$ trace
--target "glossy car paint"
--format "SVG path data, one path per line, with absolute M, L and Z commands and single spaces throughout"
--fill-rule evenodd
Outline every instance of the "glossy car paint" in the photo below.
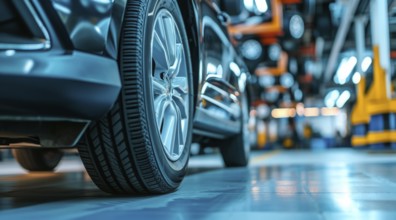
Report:
M 94 0 L 90 1 L 86 0 L 52 0 L 53 6 L 63 23 L 75 48 L 84 51 L 101 54 L 117 60 L 118 48 L 118 44 L 127 0 Z
M 240 101 L 241 101 L 240 95 L 245 89 L 246 80 L 248 76 L 247 71 L 243 63 L 236 53 L 230 39 L 227 31 L 226 22 L 222 21 L 223 14 L 217 5 L 212 1 L 195 1 L 195 8 L 199 9 L 196 16 L 199 24 L 198 31 L 200 42 L 200 63 L 198 92 L 196 118 L 195 117 L 194 132 L 199 135 L 208 136 L 218 138 L 222 138 L 239 132 L 241 127 L 240 117 L 241 107 Z
M 193 1 L 179 1 L 186 25 L 189 34 L 194 63 L 196 88 L 196 116 L 194 124 L 194 133 L 206 136 L 222 137 L 240 132 L 240 93 L 244 92 L 246 82 L 248 75 L 246 67 L 235 51 L 227 32 L 227 23 L 221 20 L 222 12 L 214 1 L 206 0 L 195 0 Z M 68 13 L 74 21 L 72 25 L 64 19 L 67 28 L 74 45 L 77 49 L 104 54 L 116 59 L 117 53 L 117 43 L 120 32 L 120 28 L 125 7 L 126 0 L 91 1 L 81 0 L 52 0 L 55 8 L 61 17 L 65 17 L 62 7 L 66 8 L 76 13 Z M 74 34 L 80 31 L 84 32 L 87 30 L 95 36 L 97 40 L 88 40 L 82 35 Z
M 80 98 L 81 102 L 73 108 L 62 109 L 60 100 L 51 100 L 45 99 L 41 101 L 44 107 L 34 108 L 33 104 L 24 106 L 16 105 L 11 107 L 20 109 L 15 114 L 30 115 L 40 115 L 32 120 L 59 120 L 68 121 L 72 119 L 85 120 L 89 121 L 100 118 L 116 99 L 121 86 L 116 60 L 118 53 L 118 44 L 127 0 L 54 0 L 50 1 L 42 0 L 33 0 L 32 2 L 48 30 L 52 46 L 41 56 L 33 56 L 34 68 L 23 75 L 30 76 L 22 79 L 28 82 L 32 76 L 52 75 L 54 79 L 60 79 L 53 86 L 61 86 L 62 90 L 71 91 L 68 96 L 75 97 L 68 102 L 73 103 L 77 96 L 88 93 L 90 95 Z M 194 133 L 201 136 L 207 136 L 217 138 L 222 138 L 238 133 L 241 128 L 240 116 L 241 108 L 241 93 L 245 92 L 245 86 L 248 75 L 246 67 L 235 51 L 227 32 L 226 18 L 217 5 L 212 0 L 193 0 L 189 1 L 179 0 L 190 44 L 191 56 L 193 63 L 196 100 L 196 114 L 194 122 Z M 82 91 L 73 91 L 72 87 L 77 85 L 61 84 L 61 80 L 68 79 L 78 82 L 80 77 L 88 83 L 82 83 L 77 87 L 90 89 L 94 92 Z M 0 62 L 7 62 L 7 58 L 16 65 L 15 56 L 29 58 L 30 54 L 23 51 L 18 51 L 11 58 L 0 53 Z M 47 59 L 53 59 L 60 58 L 52 68 L 34 72 L 46 66 L 38 65 Z M 83 98 L 98 100 L 98 96 L 106 101 L 101 100 L 101 106 L 84 106 Z M 98 70 L 92 71 L 82 68 L 95 66 L 95 59 L 102 60 L 102 71 Z M 70 62 L 77 60 L 78 56 L 87 58 L 79 63 L 62 63 L 61 61 L 70 58 Z M 7 119 L 14 120 L 8 117 L 9 111 L 3 111 L 0 107 L 0 114 L 7 115 Z M 69 73 L 70 66 L 75 66 L 73 71 L 80 73 L 75 75 Z M 22 92 L 15 100 L 24 100 Z M 86 85 L 99 87 L 98 92 Z M 67 71 L 62 74 L 56 67 Z M 10 77 L 10 86 L 14 81 L 14 77 Z M 0 76 L 7 71 L 0 69 Z M 92 109 L 95 114 L 87 115 Z M 6 69 L 16 73 L 18 70 Z M 90 65 L 84 63 L 92 60 Z M 6 98 L 0 95 L 1 101 Z M 52 106 L 45 103 L 56 103 Z M 95 99 L 95 93 L 99 94 Z M 32 107 L 35 111 L 29 111 Z M 79 113 L 80 109 L 85 110 Z

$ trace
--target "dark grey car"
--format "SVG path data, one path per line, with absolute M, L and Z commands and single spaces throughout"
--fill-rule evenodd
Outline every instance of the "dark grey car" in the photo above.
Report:
M 214 2 L 206 0 L 9 0 L 2 0 L 0 7 L 0 143 L 11 147 L 16 158 L 23 167 L 31 171 L 54 170 L 62 156 L 61 148 L 78 147 L 82 161 L 95 184 L 106 192 L 123 194 L 132 193 L 164 193 L 173 191 L 179 186 L 186 172 L 192 138 L 210 140 L 220 146 L 226 166 L 246 166 L 248 162 L 249 143 L 247 130 L 248 110 L 247 82 L 249 77 L 246 67 L 231 43 L 226 29 L 227 17 Z

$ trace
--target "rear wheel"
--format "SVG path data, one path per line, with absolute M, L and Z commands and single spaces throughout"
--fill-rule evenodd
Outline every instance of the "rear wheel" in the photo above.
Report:
M 29 171 L 53 171 L 60 161 L 63 155 L 62 151 L 58 149 L 12 149 L 12 153 L 14 157 L 21 166 L 25 169 Z
M 97 186 L 106 192 L 122 194 L 135 193 L 165 193 L 173 191 L 178 187 L 185 175 L 189 156 L 192 130 L 193 106 L 192 70 L 187 37 L 181 13 L 175 0 L 129 0 L 127 4 L 120 44 L 119 64 L 122 76 L 123 87 L 118 100 L 108 115 L 101 120 L 92 124 L 87 133 L 87 145 L 79 147 L 81 158 L 90 176 Z
M 245 92 L 241 100 L 241 132 L 238 134 L 226 140 L 221 141 L 220 148 L 224 163 L 228 167 L 242 167 L 247 166 L 249 161 L 250 147 L 249 131 L 248 127 L 249 117 L 249 109 L 247 95 Z

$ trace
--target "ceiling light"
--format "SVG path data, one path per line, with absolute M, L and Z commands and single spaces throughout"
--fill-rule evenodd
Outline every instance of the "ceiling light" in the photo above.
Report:
M 283 87 L 288 88 L 292 87 L 295 81 L 293 76 L 289 73 L 284 73 L 286 74 L 282 74 L 280 78 L 280 83 Z
M 304 104 L 302 103 L 298 103 L 296 106 L 296 111 L 299 116 L 303 116 L 305 111 Z
M 366 72 L 372 63 L 372 58 L 370 57 L 365 57 L 362 62 L 361 67 L 363 72 Z
M 268 8 L 268 5 L 266 0 L 255 0 L 255 4 L 257 8 L 258 12 L 264 14 L 266 11 L 267 13 Z
M 274 61 L 278 61 L 281 55 L 282 50 L 279 44 L 273 44 L 268 47 L 268 56 L 270 59 L 270 60 Z
M 242 42 L 241 49 L 243 57 L 249 60 L 256 60 L 260 58 L 263 52 L 263 50 L 260 42 L 256 40 L 250 39 L 252 40 L 248 40 L 243 43 Z
M 355 67 L 357 63 L 357 60 L 355 56 L 350 56 L 352 57 L 342 59 L 342 60 L 336 73 L 336 77 L 335 79 L 336 83 L 338 83 L 342 85 L 345 84 L 349 76 Z
M 338 108 L 342 108 L 349 99 L 351 95 L 349 91 L 347 90 L 345 90 L 339 97 L 336 103 L 336 104 Z
M 289 70 L 292 74 L 296 75 L 294 74 L 297 74 L 298 70 L 298 63 L 296 58 L 290 58 L 289 61 Z
M 295 39 L 299 39 L 303 36 L 305 29 L 304 21 L 300 15 L 296 14 L 297 15 L 293 15 L 290 20 L 289 27 L 290 35 Z
M 294 97 L 296 101 L 301 101 L 303 98 L 303 93 L 300 89 L 296 89 L 295 91 L 294 89 Z
M 273 109 L 271 113 L 272 117 L 275 118 L 284 118 L 295 117 L 296 115 L 296 110 L 293 108 L 276 108 L 278 109 Z
M 355 72 L 352 78 L 352 80 L 354 84 L 358 84 L 360 82 L 361 78 L 361 74 L 359 72 Z
M 321 111 L 322 116 L 335 116 L 339 114 L 339 109 L 337 108 L 322 108 Z
M 304 116 L 307 117 L 315 117 L 319 116 L 320 111 L 319 108 L 305 108 L 304 112 Z
M 334 107 L 336 103 L 336 101 L 339 97 L 340 93 L 338 90 L 334 90 L 330 92 L 326 95 L 326 96 L 324 100 L 325 101 L 325 105 L 328 107 Z
M 259 85 L 266 88 L 273 86 L 275 83 L 275 78 L 271 75 L 264 75 L 259 77 Z
M 244 0 L 244 5 L 247 10 L 252 11 L 254 10 L 254 0 Z
M 263 105 L 259 105 L 257 108 L 257 116 L 262 119 L 267 118 L 270 114 L 271 110 L 270 109 L 267 105 L 261 104 Z

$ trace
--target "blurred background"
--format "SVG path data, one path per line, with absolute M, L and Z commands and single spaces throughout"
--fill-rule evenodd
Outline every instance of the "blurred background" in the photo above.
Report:
M 396 129 L 394 114 L 396 106 L 393 102 L 395 79 L 396 40 L 392 39 L 396 32 L 396 1 L 390 0 L 377 1 L 359 0 L 217 0 L 218 4 L 229 17 L 229 31 L 245 61 L 251 73 L 252 97 L 250 116 L 251 143 L 253 148 L 262 149 L 284 148 L 289 149 L 322 149 L 348 147 L 383 149 L 391 149 L 395 140 L 392 130 Z

